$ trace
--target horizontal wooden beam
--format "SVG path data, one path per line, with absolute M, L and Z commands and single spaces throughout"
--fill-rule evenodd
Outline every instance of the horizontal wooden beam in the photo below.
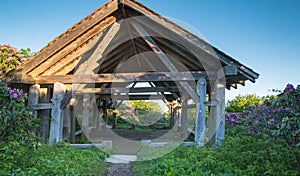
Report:
M 207 101 L 209 102 L 204 102 L 204 105 L 210 107 L 216 106 L 217 104 L 217 102 L 215 101 Z M 188 106 L 189 110 L 191 108 L 196 108 L 196 104 L 189 104 Z
M 107 95 L 117 93 L 138 93 L 157 92 L 179 92 L 179 88 L 175 87 L 138 87 L 134 88 L 85 88 L 81 90 L 75 90 L 74 89 L 73 94 L 79 94 L 90 93 L 100 95 Z
M 41 103 L 28 107 L 29 109 L 38 110 L 52 109 L 53 105 L 52 103 Z
M 16 83 L 30 84 L 34 84 L 35 80 L 32 76 L 25 74 L 23 74 L 19 72 L 13 74 L 9 74 L 3 77 L 3 79 L 5 82 Z
M 159 95 L 155 94 L 151 95 L 147 94 L 148 95 L 101 95 L 100 98 L 110 98 L 118 100 L 160 100 L 167 99 L 168 101 L 175 100 L 175 99 L 172 94 L 166 95 Z
M 78 84 L 82 83 L 86 84 L 91 83 L 116 83 L 147 82 L 151 82 L 174 81 L 194 81 L 199 79 L 204 76 L 207 76 L 208 72 L 202 71 L 196 72 L 148 72 L 126 73 L 114 73 L 102 74 L 80 75 L 62 75 L 40 76 L 36 78 L 35 84 L 52 84 L 56 82 L 60 82 L 66 84 L 70 84 L 74 83 Z M 215 74 L 215 72 L 209 72 L 209 75 Z

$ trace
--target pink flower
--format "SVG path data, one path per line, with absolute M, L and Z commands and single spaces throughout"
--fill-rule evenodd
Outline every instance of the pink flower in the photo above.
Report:
M 19 98 L 18 94 L 14 93 L 12 95 L 13 100 L 14 99 Z
M 252 123 L 255 125 L 260 121 L 258 120 L 256 120 Z
M 284 89 L 284 93 L 286 93 L 290 92 L 294 90 L 294 86 L 291 84 L 287 84 L 286 88 Z

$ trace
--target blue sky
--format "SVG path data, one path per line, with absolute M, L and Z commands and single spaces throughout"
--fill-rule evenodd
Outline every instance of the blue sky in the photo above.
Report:
M 295 85 L 300 84 L 300 13 L 299 9 L 300 5 L 300 1 L 296 0 L 193 0 L 187 1 L 179 0 L 138 0 L 153 10 L 164 16 L 181 21 L 195 28 L 205 39 L 218 48 L 247 66 L 253 69 L 261 75 L 255 84 L 247 82 L 245 87 L 239 86 L 237 90 L 231 90 L 226 96 L 231 99 L 234 95 L 255 93 L 260 96 L 272 93 L 267 90 L 274 89 L 283 89 L 287 83 L 291 83 Z M 42 48 L 50 41 L 107 1 L 101 0 L 31 0 L 27 1 L 21 0 L 15 0 L 13 1 L 2 1 L 0 14 L 1 18 L 0 35 L 0 44 L 8 43 L 18 48 L 30 48 L 35 52 Z

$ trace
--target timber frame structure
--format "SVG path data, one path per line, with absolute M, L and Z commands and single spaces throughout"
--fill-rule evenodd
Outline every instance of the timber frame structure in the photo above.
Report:
M 162 99 L 166 102 L 176 101 L 180 103 L 180 129 L 184 134 L 188 133 L 187 126 L 187 109 L 197 107 L 195 127 L 195 142 L 200 145 L 207 134 L 215 146 L 219 145 L 224 137 L 225 119 L 225 89 L 236 88 L 238 84 L 245 86 L 245 81 L 255 82 L 259 75 L 251 69 L 240 63 L 200 38 L 154 12 L 140 3 L 133 0 L 111 0 L 102 6 L 50 42 L 49 44 L 21 65 L 14 71 L 6 75 L 5 80 L 16 87 L 23 88 L 29 94 L 28 106 L 33 112 L 35 118 L 40 118 L 40 136 L 51 144 L 64 140 L 74 143 L 75 131 L 75 121 L 74 106 L 77 100 L 82 103 L 80 110 L 82 114 L 82 130 L 89 136 L 90 105 L 95 103 L 96 109 L 101 110 L 104 122 L 107 122 L 107 111 L 108 107 L 118 106 L 116 102 L 127 99 L 134 100 Z M 138 82 L 148 82 L 152 87 L 133 87 Z M 178 108 L 174 108 L 171 119 L 176 123 Z M 100 115 L 93 119 L 97 123 L 95 128 L 99 130 L 101 122 Z M 210 117 L 206 120 L 206 106 L 209 107 Z M 189 100 L 194 100 L 194 104 L 188 104 Z M 209 133 L 205 134 L 207 126 Z

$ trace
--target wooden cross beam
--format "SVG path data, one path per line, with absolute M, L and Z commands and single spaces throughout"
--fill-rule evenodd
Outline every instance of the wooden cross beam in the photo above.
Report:
M 87 54 L 86 55 L 84 59 L 83 57 L 83 64 L 82 62 L 76 70 L 75 68 L 75 75 L 78 74 L 78 75 L 87 74 L 94 74 L 98 72 L 99 67 L 103 61 L 103 57 L 102 57 L 104 52 L 107 48 L 108 46 L 119 30 L 120 28 L 120 24 L 116 22 L 114 23 L 113 23 L 111 27 L 107 32 L 100 42 L 91 55 Z
M 174 100 L 174 97 L 170 94 L 165 95 L 161 95 L 153 94 L 154 95 L 148 94 L 144 94 L 140 95 L 101 95 L 100 98 L 112 98 L 116 100 L 125 100 L 123 101 L 128 100 L 163 100 L 165 99 L 169 101 L 172 100 Z
M 134 88 L 85 88 L 81 90 L 77 90 L 72 93 L 77 94 L 82 94 L 87 93 L 101 95 L 106 95 L 118 93 L 138 93 L 157 92 L 179 92 L 179 89 L 176 87 L 138 87 Z
M 156 43 L 151 37 L 144 29 L 141 25 L 136 22 L 133 21 L 131 24 L 135 29 L 143 38 L 145 42 L 149 45 L 163 63 L 171 72 L 172 73 L 177 73 L 179 72 L 177 68 L 175 66 L 169 59 Z M 196 102 L 199 102 L 199 98 L 192 87 L 186 82 L 179 82 L 179 83 L 193 100 Z
M 177 81 L 193 81 L 197 80 L 201 77 L 205 77 L 208 73 L 211 74 L 215 74 L 213 72 L 196 71 L 198 72 L 148 72 L 126 73 L 117 73 L 99 74 L 77 75 L 62 75 L 40 76 L 34 81 L 38 84 L 53 84 L 56 82 L 60 82 L 65 84 L 80 83 L 78 84 L 97 83 L 121 83 L 142 82 L 146 82 Z M 183 84 L 186 88 L 185 84 Z

